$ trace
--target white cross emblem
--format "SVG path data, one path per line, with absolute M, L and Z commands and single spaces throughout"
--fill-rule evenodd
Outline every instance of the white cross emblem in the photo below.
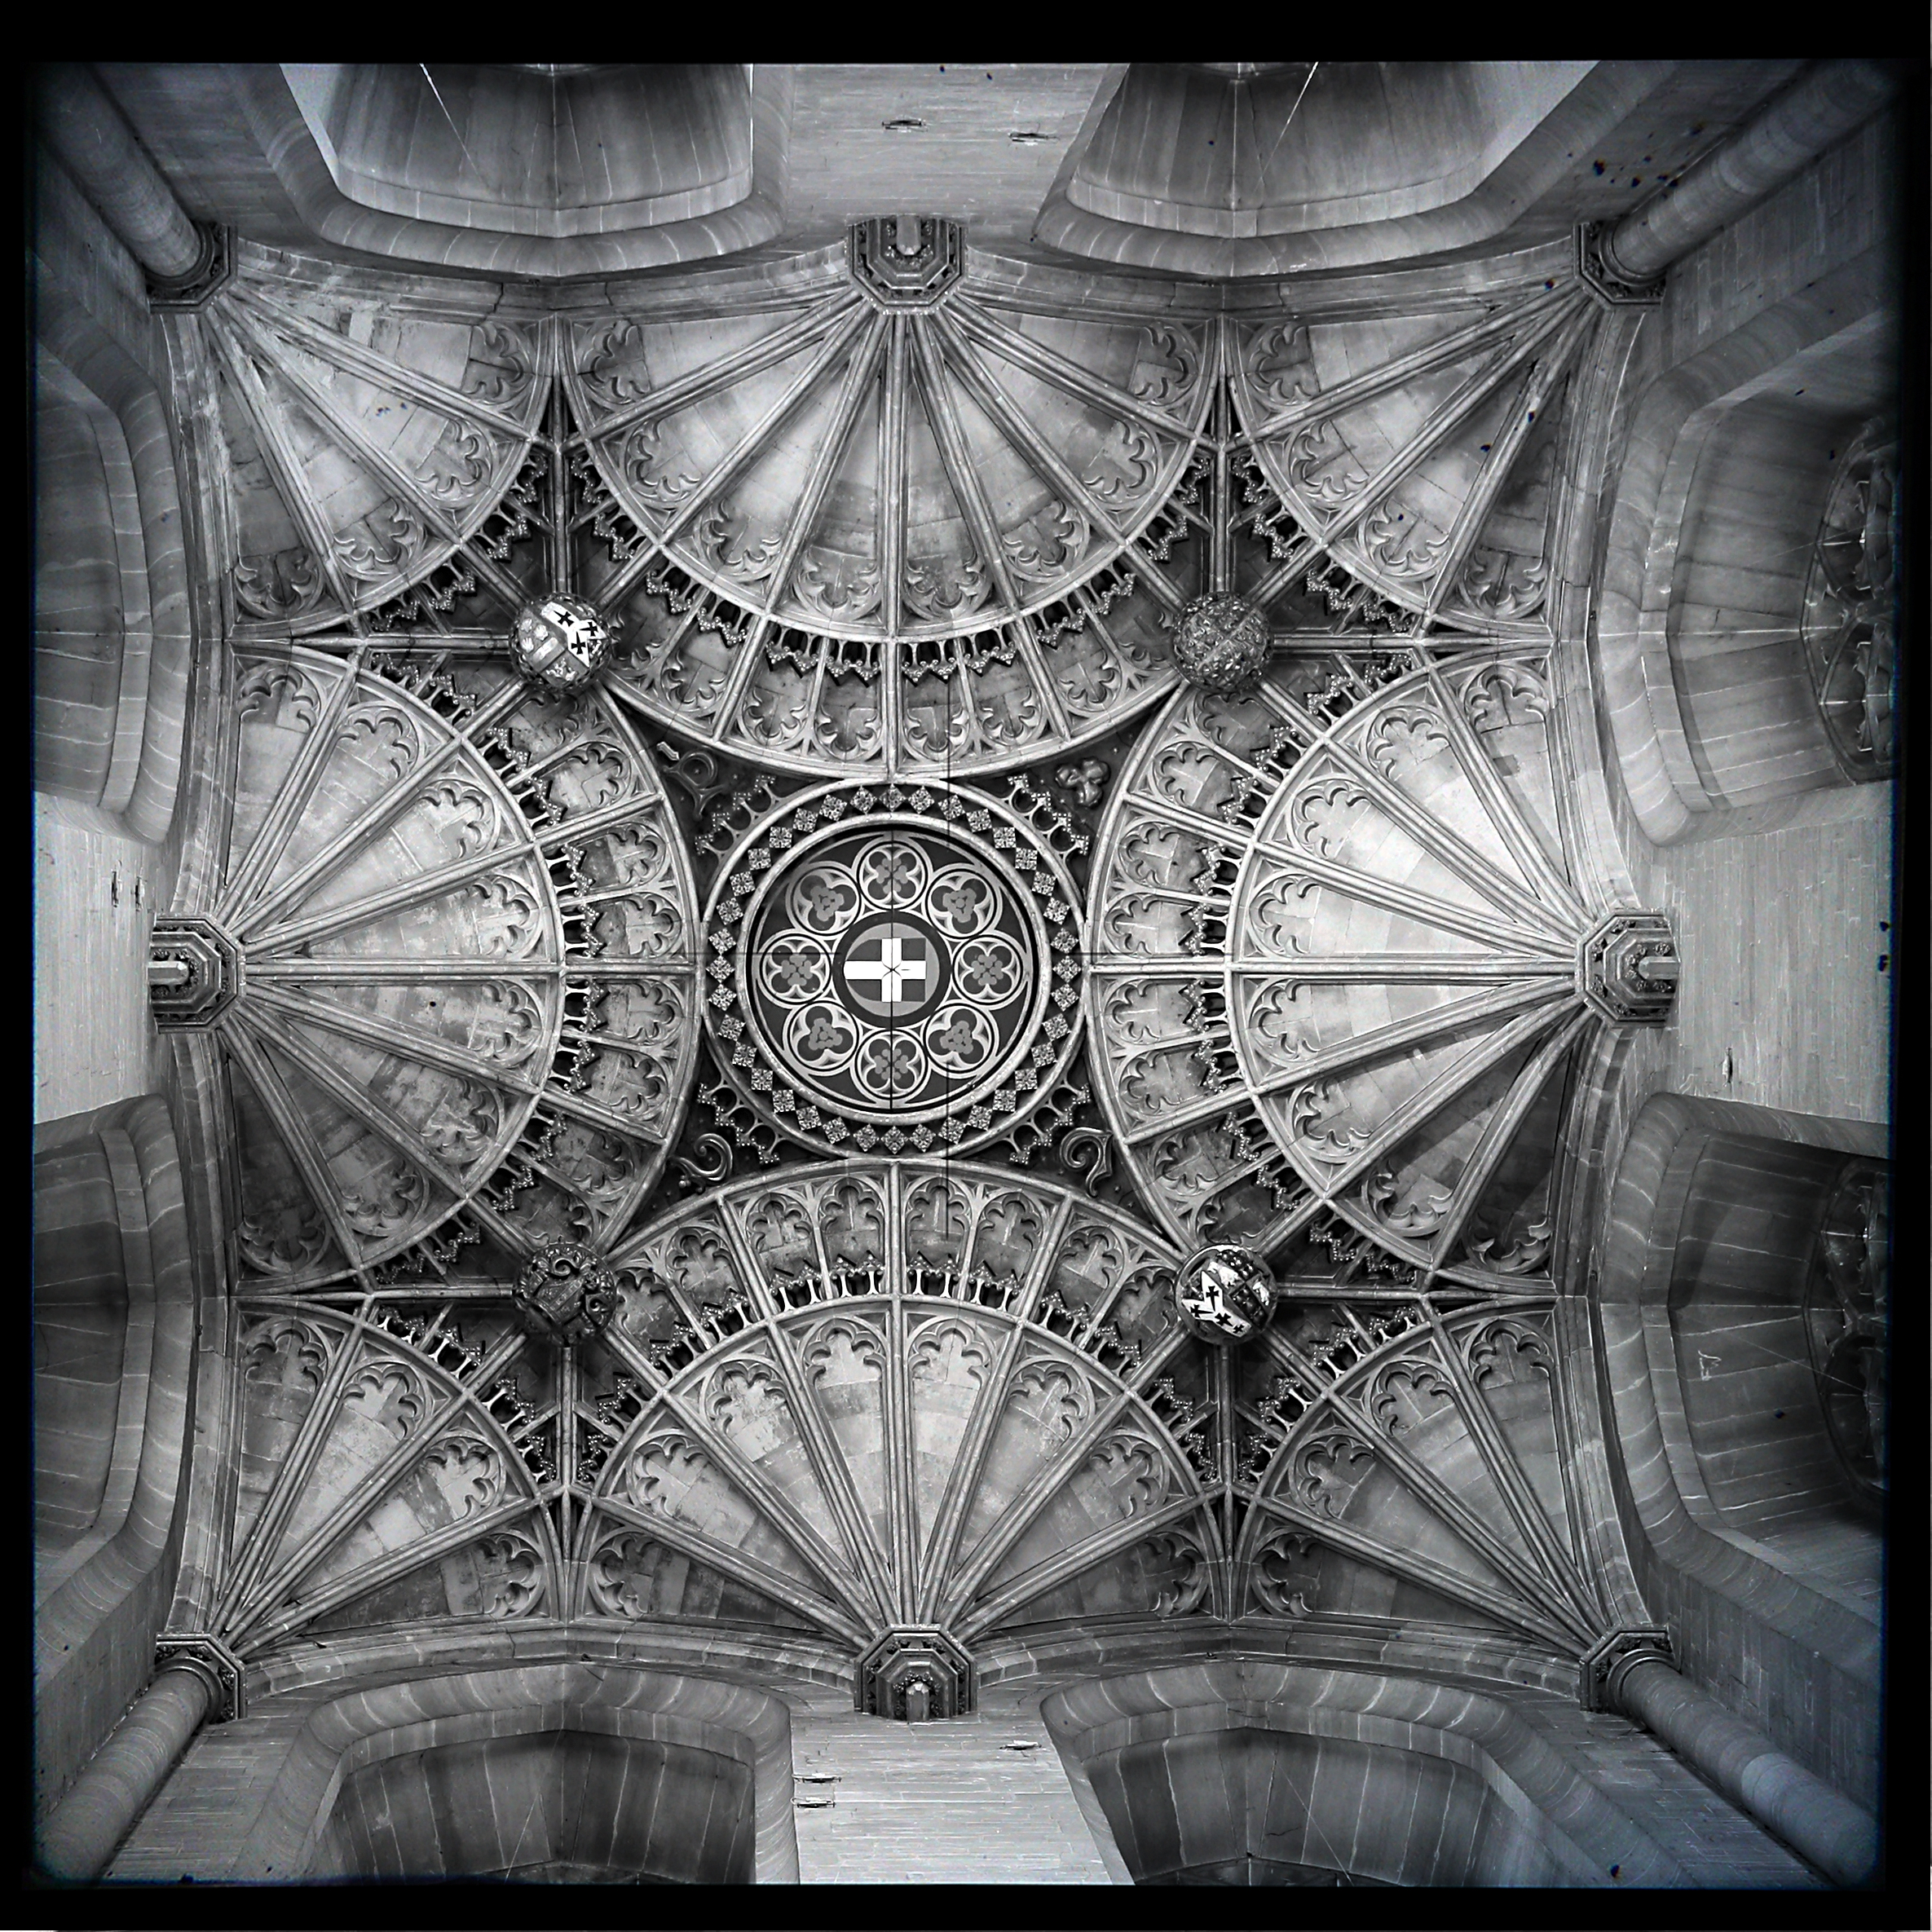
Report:
M 863 942 L 846 961 L 844 969 L 848 982 L 876 981 L 876 990 L 872 995 L 880 1004 L 898 1003 L 907 999 L 906 982 L 915 982 L 922 989 L 929 974 L 924 937 L 893 933 L 883 935 L 876 942 Z M 875 943 L 880 951 L 877 959 L 861 958 L 859 950 L 869 951 Z

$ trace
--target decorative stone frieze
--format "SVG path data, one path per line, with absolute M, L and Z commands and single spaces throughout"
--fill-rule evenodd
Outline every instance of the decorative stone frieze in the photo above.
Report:
M 214 1024 L 238 995 L 244 981 L 241 949 L 217 922 L 201 915 L 157 917 L 151 931 L 148 974 L 151 1010 L 156 1026 L 164 1030 L 205 1029 Z
M 888 1631 L 867 1650 L 860 1661 L 856 1708 L 865 1714 L 912 1722 L 954 1717 L 971 1713 L 976 1706 L 974 1670 L 969 1655 L 940 1628 L 915 1625 Z
M 1616 913 L 1603 919 L 1579 945 L 1577 987 L 1593 1009 L 1617 1023 L 1658 1024 L 1668 1017 L 1674 1003 L 1680 966 L 1669 920 L 1661 913 Z

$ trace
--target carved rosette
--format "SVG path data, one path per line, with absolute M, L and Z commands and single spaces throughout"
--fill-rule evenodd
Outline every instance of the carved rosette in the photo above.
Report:
M 1194 598 L 1183 608 L 1176 624 L 1173 659 L 1185 681 L 1214 692 L 1234 695 L 1255 686 L 1268 662 L 1271 642 L 1265 615 L 1235 594 L 1211 594 Z
M 541 1247 L 526 1265 L 518 1283 L 514 1300 L 529 1331 L 571 1346 L 580 1346 L 602 1331 L 616 1307 L 616 1278 L 591 1250 L 575 1242 L 551 1242 Z
M 753 826 L 722 867 L 707 918 L 708 1024 L 726 1075 L 751 1109 L 787 1136 L 832 1150 L 968 1149 L 1017 1130 L 1061 1080 L 1078 1044 L 1082 927 L 1063 854 L 1081 843 L 1048 801 L 1016 783 L 1008 804 L 955 789 L 831 787 L 790 801 Z

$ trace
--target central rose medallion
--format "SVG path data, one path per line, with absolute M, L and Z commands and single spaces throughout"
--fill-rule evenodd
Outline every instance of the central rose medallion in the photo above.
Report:
M 841 787 L 754 827 L 722 879 L 712 920 L 712 1025 L 732 1046 L 726 1060 L 744 1098 L 790 1133 L 839 1144 L 958 1147 L 1023 1118 L 1073 1048 L 1080 949 L 1071 886 L 1057 856 L 1023 818 L 979 797 L 921 789 L 910 795 Z

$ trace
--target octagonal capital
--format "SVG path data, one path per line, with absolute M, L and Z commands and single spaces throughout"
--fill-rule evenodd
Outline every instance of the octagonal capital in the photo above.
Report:
M 1660 1024 L 1669 1017 L 1674 1004 L 1680 965 L 1669 919 L 1656 912 L 1619 912 L 1603 918 L 1578 946 L 1577 989 L 1590 1006 L 1603 1017 L 1619 1024 Z
M 240 946 L 216 921 L 202 915 L 159 916 L 154 922 L 150 935 L 148 977 L 151 1011 L 157 1026 L 164 1030 L 204 1029 L 214 1024 L 239 994 L 244 979 Z
M 879 303 L 889 307 L 922 307 L 933 305 L 959 280 L 963 270 L 963 236 L 959 223 L 930 216 L 892 217 L 873 217 L 854 223 L 849 234 L 849 265 L 853 280 Z
M 879 1638 L 860 1660 L 856 1708 L 869 1714 L 915 1722 L 965 1714 L 975 1709 L 975 1678 L 971 1657 L 953 1639 L 935 1626 L 908 1626 L 892 1630 Z

